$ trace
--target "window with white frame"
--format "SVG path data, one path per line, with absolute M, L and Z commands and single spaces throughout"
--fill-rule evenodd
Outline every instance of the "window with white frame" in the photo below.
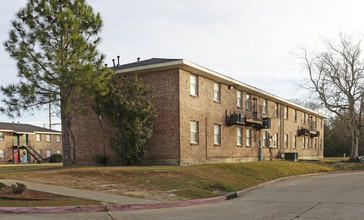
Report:
M 292 140 L 293 140 L 292 146 L 294 150 L 295 148 L 296 150 L 296 145 L 297 137 L 298 136 L 294 135 Z
M 56 152 L 57 154 L 61 154 L 61 150 L 57 150 Z
M 267 131 L 263 131 L 263 147 L 268 147 L 268 132 Z
M 320 122 L 320 128 L 322 128 L 322 124 L 324 123 L 322 123 L 323 121 L 321 117 Z
M 51 141 L 51 136 L 52 135 L 48 134 L 46 136 L 46 141 L 49 142 Z
M 5 158 L 5 150 L 4 149 L 0 149 L 0 158 Z
M 39 141 L 37 142 L 41 141 L 41 134 L 36 134 L 36 141 Z
M 303 124 L 307 123 L 306 122 L 306 115 L 303 111 Z
M 263 99 L 263 109 L 262 110 L 263 114 L 267 114 L 268 110 L 267 112 L 268 109 L 267 108 L 267 99 Z
M 314 150 L 316 150 L 317 146 L 316 138 L 313 139 L 314 143 L 313 146 L 314 144 L 313 148 L 314 146 Z
M 279 135 L 278 133 L 275 133 L 273 137 L 274 145 L 274 147 L 278 147 Z
M 251 109 L 251 104 L 252 106 L 251 101 L 251 95 L 247 93 L 246 96 L 246 109 L 249 110 Z
M 295 108 L 293 112 L 294 114 L 294 120 L 296 123 L 297 119 L 297 110 Z
M 4 140 L 4 132 L 0 132 L 0 140 Z
M 242 106 L 242 91 L 237 91 L 237 107 L 241 108 Z
M 309 137 L 307 137 L 306 144 L 307 147 L 305 148 L 309 149 L 310 146 L 309 141 Z
M 242 128 L 241 127 L 237 127 L 237 146 L 242 146 Z
M 56 138 L 56 142 L 61 142 L 61 135 L 57 135 Z
M 193 144 L 198 144 L 199 142 L 199 123 L 196 121 L 190 121 L 190 137 L 191 135 L 190 143 Z
M 275 105 L 275 110 L 274 114 L 277 118 L 278 116 L 278 103 L 275 103 L 274 107 Z
M 198 96 L 198 80 L 197 75 L 191 74 L 190 75 L 190 95 L 194 96 Z
M 246 130 L 246 146 L 249 147 L 251 146 L 251 130 L 252 129 L 248 128 Z
M 288 108 L 286 105 L 284 108 L 284 119 L 288 120 Z
M 214 101 L 220 102 L 221 100 L 221 92 L 220 83 L 214 82 Z
M 288 148 L 288 134 L 285 134 L 284 137 L 284 147 L 287 148 Z
M 214 144 L 216 145 L 220 145 L 221 143 L 221 125 L 217 124 L 214 124 Z
M 41 157 L 42 155 L 42 150 L 41 149 L 37 149 L 36 151 Z
M 52 150 L 48 150 L 47 149 L 46 154 L 47 157 L 51 157 L 52 154 Z
M 306 141 L 305 137 L 302 137 L 302 149 L 305 149 L 305 139 Z

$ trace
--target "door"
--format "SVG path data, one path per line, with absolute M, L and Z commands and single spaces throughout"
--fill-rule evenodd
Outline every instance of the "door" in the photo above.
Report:
M 18 155 L 19 151 L 18 150 L 14 150 L 13 155 L 14 153 L 14 163 L 17 164 L 19 163 L 19 153 Z
M 24 163 L 28 163 L 28 154 L 27 150 L 23 150 L 23 161 Z

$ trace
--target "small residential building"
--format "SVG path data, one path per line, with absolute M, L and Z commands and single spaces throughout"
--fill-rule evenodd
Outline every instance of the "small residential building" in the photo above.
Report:
M 62 143 L 61 132 L 53 130 L 26 124 L 14 123 L 10 123 L 0 122 L 0 163 L 37 163 L 46 162 L 50 158 L 52 154 L 62 154 Z
M 314 159 L 323 157 L 324 147 L 324 122 L 325 116 L 321 114 L 249 85 L 183 59 L 161 59 L 155 58 L 112 67 L 116 74 L 124 75 L 135 74 L 154 91 L 152 101 L 158 113 L 154 121 L 153 137 L 149 140 L 146 150 L 148 163 L 159 164 L 188 165 L 206 163 L 239 162 L 263 160 L 270 160 L 282 157 L 288 152 L 298 153 L 298 159 Z M 81 163 L 89 163 L 94 153 L 101 152 L 101 136 L 102 132 L 98 123 L 98 116 L 90 110 L 87 114 L 74 118 L 71 126 L 78 143 L 76 162 Z M 113 129 L 105 126 L 106 141 L 113 133 Z M 109 148 L 108 153 L 113 155 Z

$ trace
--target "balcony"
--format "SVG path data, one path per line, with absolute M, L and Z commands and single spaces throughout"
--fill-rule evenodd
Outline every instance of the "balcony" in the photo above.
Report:
M 249 108 L 250 110 L 247 108 L 246 115 L 246 123 L 248 126 L 253 125 L 262 125 L 262 105 L 258 105 L 256 102 L 256 99 L 253 98 L 253 103 L 249 102 L 249 106 L 247 101 L 247 106 L 251 107 Z
M 246 118 L 244 114 L 240 113 L 233 112 L 232 114 L 230 111 L 230 115 L 229 117 L 226 112 L 226 124 L 229 126 L 236 125 L 245 125 L 246 123 Z
M 318 131 L 317 130 L 317 123 L 316 121 L 308 120 L 308 128 L 306 127 L 302 127 L 298 129 L 298 136 L 303 136 L 301 135 L 305 136 L 316 137 L 320 136 L 320 132 Z

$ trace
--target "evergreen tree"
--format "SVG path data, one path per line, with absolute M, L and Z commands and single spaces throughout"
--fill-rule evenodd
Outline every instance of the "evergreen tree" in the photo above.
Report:
M 97 93 L 105 94 L 108 92 L 107 83 L 113 71 L 102 65 L 104 56 L 97 51 L 97 47 L 100 42 L 98 35 L 102 26 L 102 21 L 99 13 L 95 13 L 90 5 L 86 4 L 84 0 L 29 0 L 24 8 L 20 9 L 12 23 L 13 28 L 9 31 L 9 39 L 4 42 L 4 46 L 17 63 L 19 82 L 1 88 L 6 98 L 3 100 L 7 106 L 1 110 L 11 116 L 20 115 L 22 110 L 30 110 L 39 109 L 44 105 L 50 103 L 54 106 L 58 106 L 60 113 L 62 125 L 63 141 L 64 167 L 72 164 L 70 145 L 70 138 L 71 114 L 76 111 L 74 103 L 82 97 L 94 98 Z
M 153 119 L 157 114 L 150 100 L 152 96 L 152 92 L 149 87 L 143 84 L 137 77 L 132 75 L 126 76 L 115 75 L 109 84 L 109 92 L 107 95 L 97 97 L 94 108 L 96 114 L 105 116 L 117 130 L 116 134 L 111 138 L 110 143 L 111 147 L 118 159 L 122 164 L 129 165 L 140 163 L 146 158 L 145 147 L 149 138 L 152 136 L 153 126 Z

